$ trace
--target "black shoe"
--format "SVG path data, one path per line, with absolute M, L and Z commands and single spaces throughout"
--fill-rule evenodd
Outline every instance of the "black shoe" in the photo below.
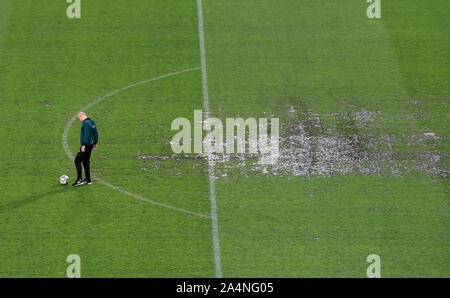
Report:
M 86 179 L 82 181 L 84 184 L 90 185 L 93 183 L 89 180 Z
M 86 183 L 84 182 L 86 181 L 84 181 L 80 179 L 76 180 L 72 185 L 75 186 L 80 186 Z

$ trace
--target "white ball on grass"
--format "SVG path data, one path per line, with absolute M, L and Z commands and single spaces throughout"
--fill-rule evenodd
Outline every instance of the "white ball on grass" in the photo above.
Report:
M 70 178 L 66 175 L 63 175 L 59 178 L 60 184 L 64 185 L 68 183 L 69 179 Z

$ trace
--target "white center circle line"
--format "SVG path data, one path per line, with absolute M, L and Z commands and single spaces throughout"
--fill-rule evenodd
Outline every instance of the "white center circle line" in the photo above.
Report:
M 199 217 L 211 219 L 211 216 L 204 214 L 180 208 L 176 207 L 170 205 L 146 198 L 140 195 L 131 193 L 107 182 L 94 175 L 92 175 L 98 182 L 110 188 L 129 196 L 152 204 L 174 210 L 184 213 L 194 215 Z M 129 85 L 111 92 L 94 100 L 83 108 L 81 110 L 85 111 L 107 98 L 114 96 L 116 94 L 131 88 L 147 83 L 179 74 L 193 71 L 197 70 L 201 70 L 201 66 L 196 68 L 191 68 L 163 75 Z M 62 144 L 65 152 L 68 158 L 72 160 L 75 158 L 70 151 L 67 140 L 69 130 L 73 123 L 77 119 L 78 111 L 68 122 L 65 127 L 62 137 Z

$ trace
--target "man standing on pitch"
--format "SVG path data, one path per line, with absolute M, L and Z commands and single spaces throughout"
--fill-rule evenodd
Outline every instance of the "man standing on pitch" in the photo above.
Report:
M 94 121 L 88 118 L 84 112 L 80 112 L 78 115 L 78 118 L 82 123 L 80 140 L 81 146 L 74 161 L 76 166 L 77 172 L 77 180 L 71 185 L 75 186 L 79 186 L 85 184 L 92 185 L 90 174 L 90 159 L 92 150 L 96 150 L 97 146 L 98 136 L 96 125 Z M 83 164 L 86 179 L 82 181 L 82 169 L 81 164 Z

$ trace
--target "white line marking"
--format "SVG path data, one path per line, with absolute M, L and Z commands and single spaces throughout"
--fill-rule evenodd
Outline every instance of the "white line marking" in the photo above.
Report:
M 218 278 L 222 277 L 222 273 L 220 256 L 219 235 L 218 226 L 217 209 L 215 187 L 214 163 L 211 153 L 207 154 L 208 164 L 208 170 L 210 194 L 212 227 L 215 267 L 216 277 Z M 205 47 L 204 30 L 203 17 L 202 0 L 197 0 L 199 34 L 202 78 L 203 95 L 205 115 L 205 119 L 208 119 L 210 115 L 209 103 L 208 88 L 207 77 L 206 56 Z
M 207 215 L 176 207 L 152 200 L 146 198 L 140 195 L 131 193 L 109 183 L 93 175 L 94 178 L 102 184 L 110 188 L 137 199 L 159 206 L 178 211 L 180 212 L 197 216 L 204 218 L 212 218 L 208 215 Z M 86 111 L 94 105 L 97 104 L 107 98 L 111 97 L 116 94 L 125 90 L 147 83 L 168 77 L 183 73 L 202 69 L 199 67 L 197 68 L 192 68 L 163 75 L 158 77 L 153 78 L 136 83 L 116 90 L 106 95 L 100 97 L 96 99 L 80 110 Z M 69 130 L 73 123 L 77 119 L 78 111 L 69 121 L 66 125 L 62 137 L 62 142 L 65 152 L 69 159 L 73 160 L 74 156 L 70 152 L 67 140 Z
M 127 195 L 146 202 L 159 206 L 178 211 L 185 213 L 194 215 L 205 218 L 210 218 L 210 216 L 203 214 L 175 207 L 162 203 L 152 200 L 146 198 L 137 194 L 134 194 L 119 188 L 106 182 L 102 180 L 97 177 L 95 177 L 99 182 L 100 183 L 108 187 L 125 194 Z

